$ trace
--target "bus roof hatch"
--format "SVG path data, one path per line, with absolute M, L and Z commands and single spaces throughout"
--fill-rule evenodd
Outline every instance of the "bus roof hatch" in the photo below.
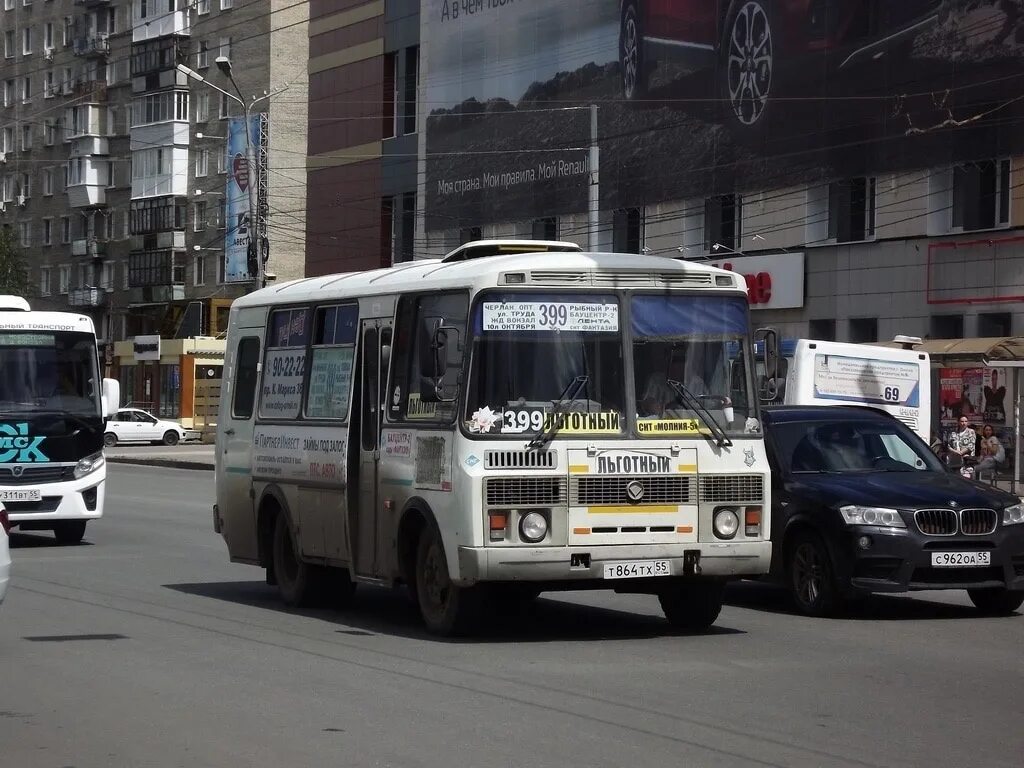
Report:
M 570 242 L 534 240 L 508 240 L 482 240 L 465 243 L 449 253 L 444 258 L 441 263 L 448 263 L 502 255 L 551 252 L 582 252 L 582 248 L 577 244 Z

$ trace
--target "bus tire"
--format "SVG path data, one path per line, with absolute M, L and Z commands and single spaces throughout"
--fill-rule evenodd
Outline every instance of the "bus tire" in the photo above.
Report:
M 480 601 L 478 589 L 473 587 L 461 587 L 451 582 L 447 562 L 441 537 L 435 526 L 427 524 L 418 540 L 415 581 L 418 607 L 427 630 L 433 634 L 443 636 L 462 636 L 469 630 L 477 616 Z
M 83 520 L 65 520 L 54 523 L 53 529 L 55 537 L 58 543 L 66 545 L 78 544 L 82 541 L 86 529 L 87 521 Z
M 351 607 L 358 584 L 352 580 L 350 571 L 344 568 L 328 567 L 323 574 L 323 593 L 330 606 L 343 610 Z
M 315 599 L 318 572 L 316 567 L 303 561 L 297 551 L 291 531 L 288 516 L 281 512 L 276 517 L 272 552 L 274 572 L 280 597 L 288 606 L 301 607 L 309 605 Z
M 700 582 L 680 582 L 658 593 L 659 601 L 667 620 L 674 628 L 692 632 L 702 632 L 710 628 L 718 618 L 723 604 L 725 583 L 721 581 L 704 581 Z

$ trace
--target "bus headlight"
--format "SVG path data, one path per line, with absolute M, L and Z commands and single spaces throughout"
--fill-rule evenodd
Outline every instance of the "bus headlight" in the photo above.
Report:
M 79 460 L 74 470 L 74 479 L 80 479 L 96 471 L 104 466 L 105 460 L 102 451 Z
M 715 510 L 713 522 L 714 530 L 717 537 L 721 539 L 730 539 L 734 538 L 738 530 L 740 523 L 740 519 L 737 510 L 731 507 L 720 507 Z
M 548 521 L 546 517 L 543 513 L 536 511 L 525 513 L 521 518 L 519 524 L 519 531 L 520 537 L 523 541 L 534 544 L 540 542 L 546 537 L 548 530 Z

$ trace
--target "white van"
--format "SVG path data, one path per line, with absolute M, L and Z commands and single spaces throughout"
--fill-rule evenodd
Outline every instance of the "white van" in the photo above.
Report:
M 917 339 L 905 339 L 904 349 L 858 344 L 802 339 L 797 341 L 793 356 L 789 363 L 784 402 L 793 405 L 865 405 L 890 413 L 916 432 L 925 442 L 929 442 L 932 411 L 930 361 L 928 354 L 910 348 Z

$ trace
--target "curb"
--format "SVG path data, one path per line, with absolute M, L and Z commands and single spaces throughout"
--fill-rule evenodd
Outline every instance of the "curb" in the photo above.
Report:
M 145 466 L 190 470 L 211 471 L 215 470 L 213 464 L 193 461 L 154 458 L 154 459 L 141 457 L 137 458 L 133 457 L 107 457 L 106 462 L 111 463 L 130 465 Z

